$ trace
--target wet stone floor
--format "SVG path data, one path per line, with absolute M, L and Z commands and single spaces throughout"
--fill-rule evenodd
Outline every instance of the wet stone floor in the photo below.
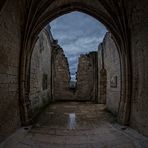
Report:
M 87 103 L 79 102 L 67 102 L 63 103 L 55 103 L 50 105 L 45 109 L 43 113 L 39 115 L 35 125 L 22 136 L 19 132 L 14 136 L 17 141 L 11 140 L 3 147 L 10 148 L 148 148 L 148 140 L 143 136 L 139 134 L 135 131 L 127 127 L 119 126 L 121 125 L 116 124 L 116 118 L 111 115 L 111 113 L 107 112 L 106 107 L 103 105 L 86 102 Z

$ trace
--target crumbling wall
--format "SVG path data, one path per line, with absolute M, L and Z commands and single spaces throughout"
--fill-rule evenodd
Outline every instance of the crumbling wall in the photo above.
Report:
M 40 108 L 41 108 L 47 104 L 51 99 L 51 49 L 52 51 L 51 43 L 48 32 L 46 29 L 43 29 L 38 36 L 38 39 L 33 50 L 32 56 L 31 59 L 30 79 L 30 96 L 31 104 L 33 112 L 34 115 L 38 113 Z
M 70 100 L 89 101 L 97 101 L 97 76 L 97 52 L 90 52 L 90 53 L 85 55 L 81 55 L 79 59 L 78 69 L 77 76 L 76 88 L 71 89 L 70 86 L 70 77 L 69 66 L 67 58 L 65 56 L 63 49 L 58 45 L 56 45 L 54 50 L 53 57 L 53 64 L 52 62 L 53 67 L 52 69 L 53 77 L 52 75 L 53 81 L 53 96 L 54 100 Z
M 59 46 L 57 44 L 56 49 L 52 49 L 55 50 L 56 50 L 56 51 L 53 56 L 54 56 L 53 65 L 52 63 L 53 67 L 53 84 L 54 82 L 53 87 L 53 99 L 56 100 L 74 100 L 74 96 L 72 92 L 71 92 L 69 87 L 70 77 L 69 66 L 67 58 L 65 56 L 63 49 Z
M 76 100 L 87 101 L 96 101 L 97 99 L 97 82 L 98 74 L 97 76 L 98 71 L 97 67 L 97 52 L 90 52 L 89 54 L 81 55 L 79 58 L 78 68 L 77 73 L 77 79 L 76 96 Z
M 119 105 L 121 92 L 121 85 L 120 87 L 121 82 L 121 78 L 120 61 L 118 51 L 116 46 L 112 38 L 110 33 L 107 33 L 103 41 L 99 46 L 98 53 L 98 58 L 99 80 L 98 85 L 99 83 L 99 90 L 98 88 L 99 94 L 99 103 L 105 103 L 107 104 L 107 108 L 115 114 L 119 113 L 118 112 Z
M 113 112 L 113 113 L 117 115 L 119 106 L 121 91 L 121 76 L 120 63 L 119 54 L 116 46 L 111 36 L 111 33 L 107 33 L 105 37 L 103 42 L 104 62 L 104 66 L 106 70 L 107 74 L 107 90 L 106 99 L 107 108 Z

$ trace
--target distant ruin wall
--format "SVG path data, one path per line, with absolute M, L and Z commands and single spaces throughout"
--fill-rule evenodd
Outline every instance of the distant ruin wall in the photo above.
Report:
M 79 59 L 78 69 L 77 74 L 77 81 L 76 96 L 76 100 L 91 101 L 96 101 L 97 97 L 97 89 L 98 91 L 97 85 L 98 77 L 97 72 L 98 74 L 97 57 L 97 52 L 90 52 L 89 54 L 81 55 Z
M 34 114 L 38 113 L 39 109 L 47 104 L 51 99 L 51 43 L 49 37 L 49 35 L 46 29 L 45 29 L 39 34 L 38 38 L 39 37 L 35 45 L 32 55 L 31 60 L 30 79 L 30 97 L 32 109 Z
M 63 49 L 58 45 L 56 45 L 54 49 L 52 50 L 54 50 L 52 63 L 53 67 L 52 69 L 53 87 L 53 100 L 57 101 L 62 100 L 74 100 L 74 96 L 72 92 L 71 92 L 69 87 L 70 77 L 69 66 L 67 58 L 65 56 Z
M 59 45 L 55 46 L 53 57 L 53 61 L 52 65 L 53 65 L 52 71 L 53 77 L 52 75 L 53 81 L 53 97 L 55 101 L 64 100 L 86 101 L 96 101 L 97 97 L 97 81 L 98 76 L 97 65 L 97 52 L 90 52 L 90 53 L 85 55 L 81 55 L 79 59 L 78 69 L 77 76 L 77 81 L 75 91 L 74 88 L 70 90 L 70 77 L 69 66 L 67 58 L 65 57 L 63 49 L 58 46 Z

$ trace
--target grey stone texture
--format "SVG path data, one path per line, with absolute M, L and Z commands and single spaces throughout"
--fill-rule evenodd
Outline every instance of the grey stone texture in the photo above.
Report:
M 131 19 L 131 46 L 131 57 L 133 74 L 132 89 L 131 111 L 130 124 L 130 125 L 136 129 L 140 132 L 148 136 L 148 87 L 148 41 L 147 43 L 148 37 L 148 27 L 145 26 L 148 26 L 148 1 L 138 2 L 138 0 L 134 1 L 133 9 Z
M 52 69 L 53 87 L 53 100 L 55 101 L 59 100 L 57 101 L 64 100 L 73 100 L 74 98 L 73 94 L 70 90 L 69 86 L 70 78 L 69 66 L 68 62 L 67 57 L 66 58 L 63 50 L 57 43 L 56 48 L 52 49 L 57 51 L 54 54 L 53 52 L 54 59 L 51 61 L 53 62 L 52 65 L 53 65 Z
M 77 83 L 75 95 L 76 100 L 87 101 L 97 101 L 98 90 L 97 85 L 98 73 L 97 56 L 97 52 L 94 51 L 87 54 L 81 55 L 80 55 L 78 63 L 77 75 Z
M 9 1 L 7 4 L 7 8 L 0 12 L 0 141 L 2 140 L 21 126 L 20 117 L 19 104 L 19 62 L 20 58 L 21 38 L 21 20 L 20 11 L 21 9 L 17 2 Z
M 75 90 L 70 89 L 70 77 L 69 66 L 67 58 L 65 56 L 63 49 L 58 45 L 57 44 L 58 48 L 54 49 L 57 51 L 54 53 L 53 54 L 54 58 L 52 62 L 53 62 L 53 66 L 52 70 L 53 76 L 53 100 L 56 101 L 56 100 L 61 101 L 67 100 L 67 101 L 71 100 L 80 101 L 91 101 L 96 102 L 98 90 L 97 87 L 97 80 L 98 74 L 97 67 L 97 52 L 91 52 L 87 54 L 83 55 L 80 56 L 79 59 L 78 69 L 76 77 L 77 77 L 76 87 Z
M 116 46 L 111 36 L 111 33 L 107 33 L 103 41 L 99 46 L 98 52 L 91 52 L 87 54 L 81 55 L 79 58 L 77 76 L 77 83 L 75 92 L 73 93 L 70 91 L 69 86 L 70 77 L 69 72 L 69 68 L 67 60 L 62 49 L 59 46 L 55 60 L 54 67 L 55 71 L 53 75 L 54 83 L 54 93 L 55 100 L 69 100 L 90 101 L 94 101 L 100 103 L 107 104 L 108 109 L 114 113 L 115 114 L 119 113 L 118 112 L 120 99 L 120 85 L 121 81 L 120 76 L 121 73 L 120 68 L 120 61 L 118 51 Z M 98 79 L 99 76 L 99 81 Z
M 49 28 L 46 28 L 42 30 L 38 36 L 38 39 L 33 50 L 32 56 L 31 58 L 30 77 L 30 93 L 29 95 L 31 103 L 32 109 L 33 114 L 37 114 L 39 112 L 40 108 L 42 108 L 46 105 L 51 101 L 51 62 L 52 44 L 50 39 L 50 35 L 47 30 Z
M 121 88 L 120 83 L 121 85 L 121 78 L 120 62 L 118 50 L 111 36 L 111 33 L 107 33 L 103 41 L 99 46 L 98 51 L 98 58 L 99 80 L 98 84 L 100 89 L 98 91 L 99 95 L 100 93 L 98 100 L 99 98 L 99 103 L 106 103 L 109 110 L 116 114 L 118 113 L 120 98 L 121 94 L 120 90 Z

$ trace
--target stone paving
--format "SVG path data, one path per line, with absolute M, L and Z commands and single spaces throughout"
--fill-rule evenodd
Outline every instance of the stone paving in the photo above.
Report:
M 0 148 L 148 148 L 148 139 L 143 136 L 139 134 L 135 131 L 127 127 L 119 126 L 121 125 L 116 124 L 116 118 L 112 116 L 109 112 L 106 111 L 106 107 L 103 105 L 89 103 L 77 102 L 71 102 L 63 103 L 59 102 L 61 103 L 57 103 L 49 105 L 42 114 L 40 114 L 37 120 L 35 125 L 30 128 L 29 127 L 22 129 L 17 132 L 0 146 Z

